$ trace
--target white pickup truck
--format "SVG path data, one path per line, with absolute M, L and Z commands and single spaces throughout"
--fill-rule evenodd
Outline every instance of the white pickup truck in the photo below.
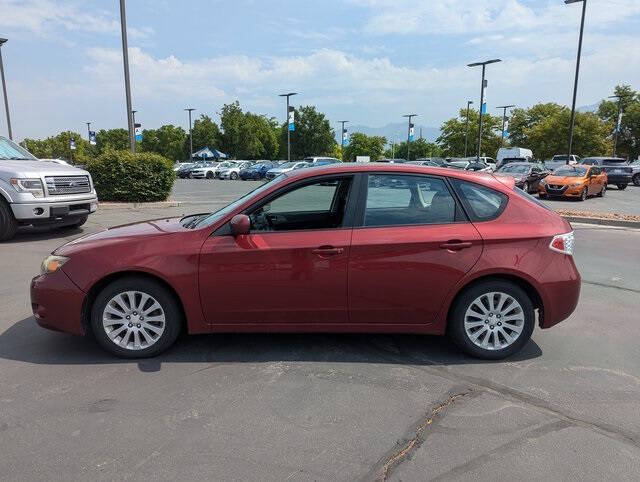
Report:
M 14 236 L 18 227 L 25 225 L 47 225 L 63 227 L 77 227 L 85 223 L 89 214 L 96 211 L 98 200 L 90 174 L 85 170 L 53 162 L 39 160 L 26 150 L 8 139 L 0 136 L 0 241 L 9 240 Z

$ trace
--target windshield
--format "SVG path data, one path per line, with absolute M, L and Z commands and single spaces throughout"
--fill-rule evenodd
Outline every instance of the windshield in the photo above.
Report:
M 283 169 L 295 167 L 294 166 L 299 163 L 297 162 L 287 162 L 279 166 L 279 168 Z
M 581 177 L 586 176 L 587 168 L 581 167 L 568 166 L 560 167 L 553 171 L 553 176 L 577 177 Z
M 511 164 L 513 165 L 508 165 L 501 168 L 500 168 L 498 172 L 507 173 L 517 173 L 526 174 L 530 171 L 530 166 L 524 165 L 517 165 Z
M 275 184 L 288 177 L 284 174 L 281 174 L 270 181 L 260 186 L 224 207 L 210 214 L 205 215 L 188 227 L 199 228 L 211 225 L 231 212 L 244 202 L 253 197 L 257 196 L 268 189 Z
M 37 160 L 37 158 L 35 157 L 26 150 L 8 139 L 0 136 L 0 160 Z
M 553 160 L 557 160 L 555 161 L 561 160 L 565 160 L 565 162 L 568 158 L 568 156 L 566 155 L 554 155 L 552 159 Z

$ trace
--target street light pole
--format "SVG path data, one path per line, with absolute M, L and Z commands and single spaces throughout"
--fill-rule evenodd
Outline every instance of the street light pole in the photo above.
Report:
M 88 138 L 90 141 L 90 128 L 91 122 L 86 122 L 88 131 Z
M 411 160 L 410 159 L 410 143 L 411 131 L 412 127 L 411 120 L 414 117 L 419 115 L 417 114 L 408 114 L 402 116 L 408 118 L 408 123 L 407 144 L 407 161 Z
M 287 160 L 290 161 L 290 131 L 288 119 L 289 117 L 289 107 L 290 109 L 289 99 L 292 95 L 293 96 L 298 94 L 294 92 L 289 92 L 291 93 L 279 94 L 280 97 L 286 97 L 286 107 L 287 111 L 286 111 L 287 133 Z
M 132 111 L 132 106 L 129 71 L 128 49 L 126 23 L 126 13 L 125 0 L 120 0 L 121 32 L 122 39 L 123 57 L 126 98 L 126 106 L 128 125 L 130 144 L 130 149 L 133 154 L 135 151 L 135 145 L 134 122 Z
M 469 121 L 470 105 L 474 102 L 470 100 L 467 101 L 466 120 L 466 127 L 465 144 L 465 148 L 464 155 L 465 159 L 467 157 L 468 149 L 469 126 Z
M 506 110 L 509 108 L 515 107 L 515 105 L 506 105 L 502 106 L 498 106 L 495 108 L 499 109 L 503 109 L 502 124 L 502 131 L 501 146 L 502 148 L 504 144 L 505 126 L 506 114 Z
M 575 109 L 580 63 L 582 44 L 586 6 L 586 0 L 565 0 L 565 4 L 578 3 L 576 2 L 583 1 L 581 20 L 578 48 L 574 82 L 572 106 L 569 131 L 568 150 L 568 156 L 565 164 L 569 164 L 572 152 L 574 123 L 575 117 Z
M 345 127 L 344 129 L 345 123 L 346 123 L 350 122 L 347 120 L 340 120 L 339 123 L 341 123 L 340 139 L 340 143 L 341 155 L 343 161 L 344 161 L 343 154 L 345 135 Z
M 5 38 L 0 38 L 0 75 L 2 83 L 4 101 L 6 113 L 8 133 L 9 139 L 12 140 L 12 130 L 11 125 L 9 108 L 5 77 L 2 56 L 2 45 L 9 40 Z
M 621 126 L 621 103 L 623 96 L 619 95 L 613 95 L 608 98 L 618 98 L 618 108 L 617 112 L 615 132 L 614 136 L 613 151 L 613 157 L 617 156 L 616 155 L 618 136 L 619 130 Z
M 189 125 L 190 145 L 190 155 L 189 162 L 191 162 L 193 158 L 193 149 L 192 128 L 192 111 L 197 110 L 194 108 L 186 108 L 183 110 L 188 111 L 189 121 Z
M 485 73 L 486 65 L 499 62 L 502 60 L 500 59 L 493 59 L 487 61 L 468 64 L 468 67 L 482 66 L 482 72 L 481 91 L 480 100 L 479 115 L 478 134 L 477 153 L 477 157 L 478 163 L 480 158 L 481 150 L 481 142 L 482 126 L 484 102 L 485 84 Z

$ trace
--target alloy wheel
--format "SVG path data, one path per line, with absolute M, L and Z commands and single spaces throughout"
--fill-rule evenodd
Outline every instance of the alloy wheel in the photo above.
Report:
M 166 324 L 165 311 L 158 301 L 150 294 L 139 291 L 125 291 L 117 294 L 111 298 L 105 306 L 102 316 L 102 324 L 105 332 L 110 340 L 119 347 L 129 350 L 140 350 L 148 348 L 155 344 L 163 335 Z
M 469 340 L 477 346 L 485 350 L 500 350 L 512 345 L 519 337 L 525 325 L 525 316 L 521 305 L 514 297 L 502 292 L 489 292 L 478 297 L 469 305 L 464 318 L 464 329 Z

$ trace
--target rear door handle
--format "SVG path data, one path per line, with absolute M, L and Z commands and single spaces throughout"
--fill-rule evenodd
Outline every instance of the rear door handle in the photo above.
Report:
M 320 247 L 312 250 L 312 253 L 318 255 L 324 256 L 328 256 L 341 254 L 345 251 L 344 250 L 343 248 L 338 248 L 331 246 L 322 246 Z
M 473 242 L 452 240 L 441 244 L 439 248 L 450 250 L 459 250 L 472 247 L 472 243 Z

